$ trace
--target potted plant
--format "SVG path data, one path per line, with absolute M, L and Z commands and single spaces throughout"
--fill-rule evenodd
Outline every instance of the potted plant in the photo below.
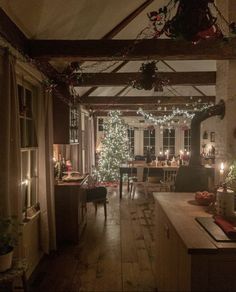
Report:
M 225 182 L 229 188 L 230 187 L 236 194 L 236 160 L 234 160 L 231 165 L 230 165 L 228 174 L 226 175 Z
M 3 272 L 11 268 L 12 264 L 13 252 L 14 248 L 18 242 L 18 240 L 20 233 L 20 227 L 18 223 L 17 222 L 16 218 L 12 217 L 8 217 L 10 218 L 0 218 L 0 272 Z

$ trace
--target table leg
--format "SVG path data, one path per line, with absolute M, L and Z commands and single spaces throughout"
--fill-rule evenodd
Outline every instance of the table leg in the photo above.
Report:
M 120 194 L 120 199 L 122 199 L 122 193 L 123 179 L 123 173 L 120 173 L 120 184 L 119 188 Z

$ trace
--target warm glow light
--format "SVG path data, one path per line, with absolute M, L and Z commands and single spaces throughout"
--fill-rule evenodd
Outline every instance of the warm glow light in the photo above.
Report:
M 27 186 L 29 182 L 29 180 L 27 179 L 23 180 L 21 183 L 22 185 L 26 185 Z
M 190 152 L 188 150 L 186 154 L 189 156 L 190 154 Z
M 162 155 L 162 154 L 161 150 L 159 154 Z
M 223 174 L 224 172 L 225 167 L 223 162 L 221 162 L 220 167 L 220 173 Z

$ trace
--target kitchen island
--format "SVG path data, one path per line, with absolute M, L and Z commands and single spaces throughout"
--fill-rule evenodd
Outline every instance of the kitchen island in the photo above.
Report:
M 156 271 L 158 291 L 236 291 L 236 242 L 221 242 L 217 241 L 196 221 L 196 217 L 213 217 L 208 212 L 208 207 L 201 206 L 197 205 L 194 199 L 194 193 L 154 193 L 155 203 L 155 225 L 156 247 Z

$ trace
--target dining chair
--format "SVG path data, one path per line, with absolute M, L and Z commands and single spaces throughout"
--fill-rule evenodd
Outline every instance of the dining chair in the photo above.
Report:
M 145 167 L 141 166 L 137 166 L 137 175 L 131 182 L 131 188 L 130 195 L 132 199 L 134 199 L 135 193 L 137 186 L 142 186 L 144 188 L 145 196 L 147 197 L 148 193 L 147 195 L 146 180 L 145 171 Z
M 174 191 L 174 189 L 177 173 L 177 169 L 168 168 L 164 168 L 164 177 L 162 182 L 161 180 L 162 188 L 168 192 Z
M 155 173 L 155 175 L 151 173 L 152 168 L 148 168 L 147 177 L 146 188 L 148 193 L 148 189 L 151 188 L 158 188 L 161 192 L 162 186 L 162 180 L 164 180 L 164 173 L 162 168 L 159 169 L 158 173 Z

